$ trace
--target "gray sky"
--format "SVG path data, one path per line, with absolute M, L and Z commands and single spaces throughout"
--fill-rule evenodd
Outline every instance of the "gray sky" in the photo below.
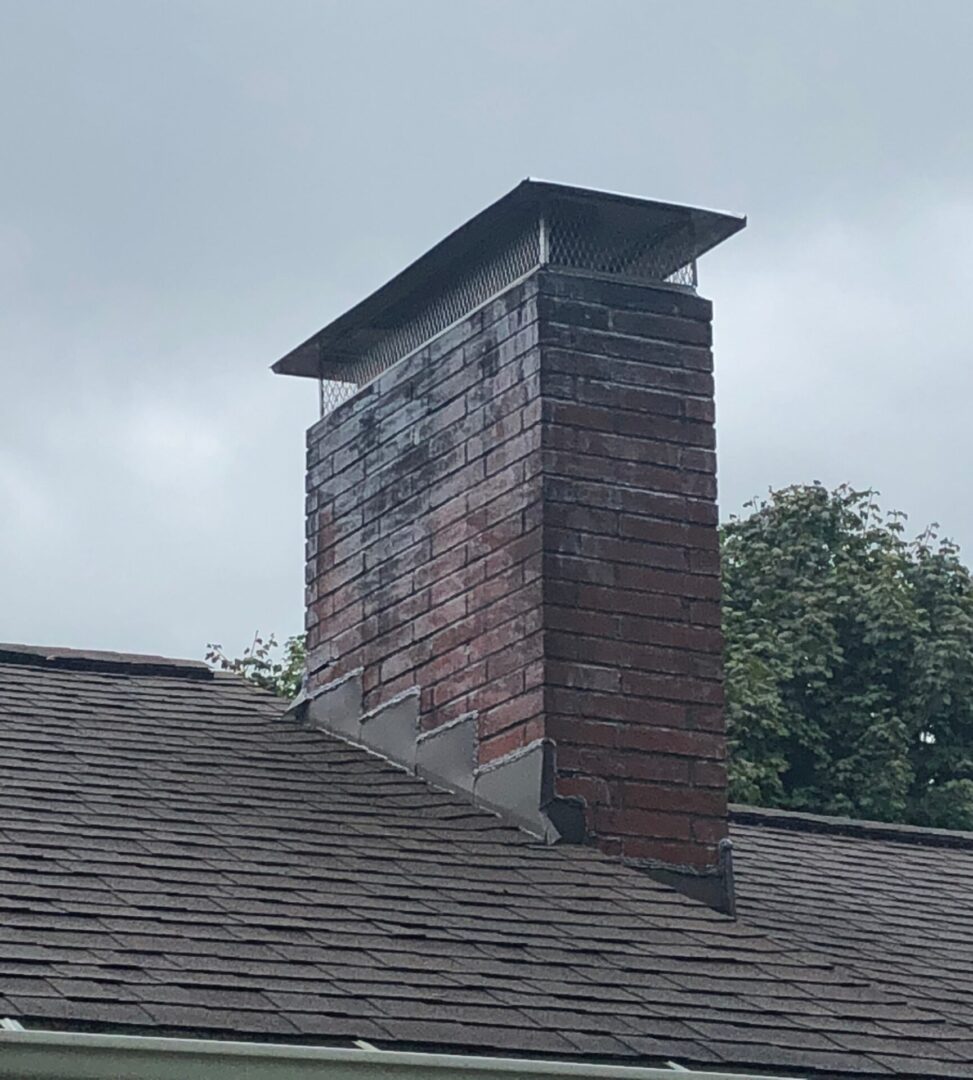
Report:
M 303 431 L 316 415 L 314 383 L 271 376 L 268 365 L 526 175 L 748 213 L 751 227 L 701 262 L 701 291 L 715 300 L 721 499 L 725 515 L 768 487 L 815 479 L 875 486 L 918 527 L 932 519 L 973 552 L 973 504 L 970 497 L 973 289 L 973 1 L 790 2 L 610 0 L 345 0 L 0 0 L 0 639 L 199 656 L 213 639 L 238 652 L 255 629 L 297 632 L 303 623 Z

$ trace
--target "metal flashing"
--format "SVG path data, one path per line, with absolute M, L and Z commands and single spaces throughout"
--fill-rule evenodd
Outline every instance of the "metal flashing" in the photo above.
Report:
M 733 864 L 733 847 L 731 839 L 725 838 L 719 842 L 717 867 L 705 869 L 687 866 L 677 866 L 654 860 L 624 860 L 632 867 L 692 898 L 725 915 L 736 918 L 736 903 Z
M 361 743 L 361 726 L 363 710 L 363 668 L 356 668 L 340 678 L 309 692 L 306 707 L 306 719 L 311 726 L 321 728 L 356 743 Z
M 418 735 L 415 750 L 416 773 L 428 781 L 472 796 L 477 744 L 477 712 L 468 712 L 447 723 Z
M 922 846 L 961 849 L 973 849 L 973 832 L 938 828 L 900 823 L 838 817 L 774 808 L 755 807 L 739 804 L 729 804 L 729 818 L 733 822 L 746 825 L 755 825 L 799 832 L 827 834 L 885 841 Z
M 419 706 L 420 696 L 418 688 L 411 688 L 387 700 L 376 708 L 361 716 L 359 732 L 361 744 L 414 772 L 416 763 L 416 745 L 419 728 Z
M 582 804 L 578 800 L 559 797 L 555 791 L 555 745 L 550 739 L 540 739 L 476 769 L 473 780 L 473 796 L 476 804 L 501 814 L 528 832 L 550 843 L 559 841 L 580 842 L 584 837 L 584 821 Z
M 495 813 L 545 842 L 583 842 L 585 834 L 582 802 L 558 796 L 555 790 L 555 743 L 541 739 L 480 767 L 476 763 L 477 713 L 466 713 L 439 727 L 424 732 L 419 730 L 419 690 L 413 686 L 366 712 L 362 712 L 362 669 L 358 669 L 308 693 L 307 699 L 284 714 L 366 748 L 415 775 L 471 801 L 473 805 Z

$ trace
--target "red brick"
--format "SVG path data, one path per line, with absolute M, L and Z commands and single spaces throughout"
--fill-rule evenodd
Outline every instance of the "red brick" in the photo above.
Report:
M 627 514 L 620 514 L 618 520 L 620 535 L 646 540 L 658 544 L 669 544 L 691 549 L 718 550 L 719 534 L 717 528 L 689 524 Z
M 586 664 L 582 661 L 587 655 L 583 647 L 579 649 L 579 662 L 565 662 L 554 659 L 561 654 L 557 648 L 555 639 L 557 635 L 549 634 L 547 639 L 548 647 L 547 682 L 551 686 L 563 686 L 606 693 L 617 692 L 620 686 L 620 675 L 618 671 L 608 666 L 600 667 Z M 585 642 L 583 638 L 570 639 Z
M 673 813 L 665 813 L 639 809 L 618 810 L 609 808 L 594 807 L 593 822 L 596 832 L 600 834 L 657 838 L 667 840 L 692 840 L 692 826 L 691 819 L 688 815 Z
M 480 735 L 478 749 L 478 764 L 486 764 L 535 741 L 543 736 L 543 724 L 538 720 L 532 720 L 515 726 L 497 735 Z
M 629 781 L 621 785 L 621 805 L 626 808 L 641 808 L 690 815 L 694 817 L 713 817 L 726 813 L 726 801 L 723 793 L 693 788 L 686 784 L 675 786 L 667 786 Z
M 486 683 L 486 665 L 482 663 L 475 665 L 468 665 L 450 674 L 433 687 L 432 704 L 438 709 L 459 697 L 469 695 L 469 710 L 478 708 L 475 692 Z
M 483 630 L 488 631 L 508 623 L 518 617 L 534 617 L 539 627 L 541 619 L 541 612 L 539 608 L 542 593 L 535 583 L 531 583 L 501 597 L 486 605 L 481 611 Z
M 603 779 L 591 777 L 577 776 L 559 777 L 556 788 L 558 796 L 567 797 L 581 797 L 588 806 L 610 806 L 610 796 L 607 782 Z
M 555 712 L 571 715 L 584 715 L 590 718 L 622 722 L 625 731 L 635 731 L 645 724 L 669 727 L 690 727 L 689 713 L 685 705 L 675 702 L 652 701 L 641 698 L 623 696 L 616 693 L 600 693 L 548 685 L 548 708 Z
M 486 556 L 485 565 L 486 578 L 490 579 L 498 575 L 509 571 L 509 569 L 527 561 L 541 552 L 542 531 L 541 527 L 535 527 L 501 549 L 492 551 Z
M 543 683 L 543 634 L 539 631 L 510 642 L 508 646 L 488 656 L 488 678 L 493 679 L 499 678 L 527 663 L 532 669 L 541 673 L 540 677 L 532 680 L 531 685 Z
M 689 678 L 671 674 L 658 674 L 642 671 L 623 671 L 621 686 L 623 693 L 646 698 L 656 698 L 681 702 L 719 705 L 723 703 L 723 685 L 719 680 L 708 681 L 698 678 Z
M 476 565 L 467 565 L 451 574 L 432 583 L 429 590 L 430 600 L 433 607 L 446 603 L 459 594 L 464 594 L 470 591 L 484 579 L 484 567 L 481 563 Z
M 624 641 L 663 645 L 678 649 L 721 655 L 723 647 L 722 633 L 717 629 L 710 627 L 694 627 L 666 621 L 656 617 L 644 617 L 624 615 L 619 618 L 618 635 Z
M 692 834 L 694 839 L 702 844 L 715 845 L 721 840 L 727 837 L 728 831 L 726 816 L 726 804 L 724 798 L 722 809 L 717 816 L 711 818 L 695 817 L 692 822 Z
M 644 781 L 657 781 L 683 785 L 689 785 L 692 763 L 689 759 L 655 753 L 651 754 L 641 753 L 628 753 L 623 755 L 620 774 L 625 780 Z M 625 746 L 620 737 L 620 748 Z
M 549 601 L 545 610 L 545 624 L 550 629 L 613 638 L 617 636 L 619 631 L 619 620 L 615 616 L 600 612 L 592 612 L 573 606 L 567 607 L 557 606 Z
M 719 790 L 724 793 L 724 803 L 727 780 L 727 772 L 725 764 L 699 760 L 692 763 L 692 775 L 693 783 L 702 787 L 711 787 Z
M 689 569 L 694 573 L 717 575 L 720 573 L 720 559 L 719 552 L 715 550 L 711 551 L 694 550 L 688 552 Z
M 597 610 L 610 612 L 635 614 L 659 620 L 689 621 L 689 602 L 682 597 L 659 594 L 650 595 L 640 592 L 597 585 L 573 584 L 573 593 L 567 593 L 570 583 L 558 582 L 551 584 L 551 595 L 560 602 L 572 602 L 580 609 L 587 611 Z M 563 590 L 565 594 L 564 601 L 560 599 Z
M 487 632 L 484 628 L 482 613 L 478 613 L 480 620 L 477 632 L 472 636 L 471 649 L 471 658 L 480 659 L 506 648 L 516 647 L 519 642 L 541 629 L 542 612 L 539 607 L 533 607 L 524 615 L 518 616 Z
M 694 840 L 690 843 L 683 841 L 666 841 L 654 836 L 626 836 L 619 839 L 617 851 L 622 857 L 635 860 L 647 859 L 677 866 L 688 866 L 700 869 L 714 866 L 717 861 L 717 850 L 715 844 L 703 844 Z
M 507 728 L 543 714 L 543 690 L 534 689 L 515 698 L 485 710 L 479 716 L 479 737 L 484 738 L 499 733 Z
M 712 693 L 702 696 L 703 691 L 698 684 L 702 680 L 720 681 L 722 672 L 722 658 L 718 655 L 693 652 L 679 649 L 667 649 L 652 645 L 633 644 L 618 640 L 608 640 L 590 636 L 565 634 L 559 631 L 550 631 L 547 636 L 548 655 L 553 659 L 598 665 L 619 670 L 632 669 L 632 675 L 624 674 L 621 682 L 615 679 L 614 688 L 633 694 L 655 693 L 675 700 L 714 701 Z M 664 679 L 682 677 L 681 682 L 673 682 L 663 694 L 661 682 L 646 691 L 646 684 L 635 685 L 635 673 L 643 673 L 648 677 L 657 673 Z
M 575 744 L 585 747 L 616 747 L 618 735 L 618 725 L 609 723 L 547 714 L 547 732 L 550 737 L 565 744 Z M 604 757 L 607 761 L 618 756 L 610 754 L 599 754 L 598 759 Z M 589 762 L 584 760 L 582 767 L 593 771 Z
M 624 588 L 645 592 L 669 594 L 683 598 L 719 600 L 720 594 L 720 585 L 718 579 L 705 575 L 673 572 L 657 569 L 650 569 L 635 565 L 616 566 L 615 583 Z
M 719 761 L 724 759 L 726 751 L 725 740 L 721 735 L 713 733 L 687 731 L 646 726 L 642 728 L 629 730 L 626 743 L 648 752 L 679 755 L 695 759 L 711 759 Z
M 471 708 L 483 712 L 501 703 L 522 695 L 525 690 L 524 669 L 518 669 L 500 678 L 489 678 L 487 662 L 483 662 L 471 670 L 482 671 L 483 677 L 474 686 L 478 687 L 471 699 Z
M 382 684 L 373 692 L 364 695 L 364 710 L 369 711 L 395 695 L 412 688 L 415 684 L 412 672 L 407 672 Z
M 691 623 L 719 627 L 721 623 L 721 616 L 719 604 L 716 600 L 708 601 L 693 600 L 689 606 L 689 619 Z

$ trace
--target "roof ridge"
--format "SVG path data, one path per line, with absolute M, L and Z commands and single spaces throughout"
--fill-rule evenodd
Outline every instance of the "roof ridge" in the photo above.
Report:
M 798 811 L 731 804 L 729 808 L 730 821 L 738 824 L 771 826 L 799 832 L 852 836 L 934 847 L 973 849 L 973 832 L 919 826 L 902 823 L 876 821 L 815 814 Z
M 109 673 L 136 675 L 155 675 L 194 679 L 208 679 L 213 677 L 213 670 L 202 661 L 173 658 L 156 655 L 42 646 L 12 643 L 0 643 L 0 665 L 22 665 L 78 671 L 99 671 Z

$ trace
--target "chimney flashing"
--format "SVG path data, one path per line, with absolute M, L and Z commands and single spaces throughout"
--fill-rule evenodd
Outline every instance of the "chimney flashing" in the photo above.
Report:
M 555 743 L 547 738 L 533 741 L 483 765 L 477 765 L 477 712 L 469 712 L 428 731 L 419 731 L 419 691 L 413 688 L 395 695 L 368 712 L 361 712 L 361 669 L 357 669 L 317 689 L 289 709 L 284 717 L 324 730 L 348 742 L 366 748 L 398 766 L 469 801 L 478 808 L 490 811 L 545 842 L 581 843 L 586 838 L 582 800 L 556 794 Z
M 732 918 L 736 918 L 736 907 L 732 840 L 725 838 L 718 843 L 718 860 L 715 866 L 704 868 L 673 865 L 655 860 L 625 860 L 628 865 L 643 872 L 655 880 Z

